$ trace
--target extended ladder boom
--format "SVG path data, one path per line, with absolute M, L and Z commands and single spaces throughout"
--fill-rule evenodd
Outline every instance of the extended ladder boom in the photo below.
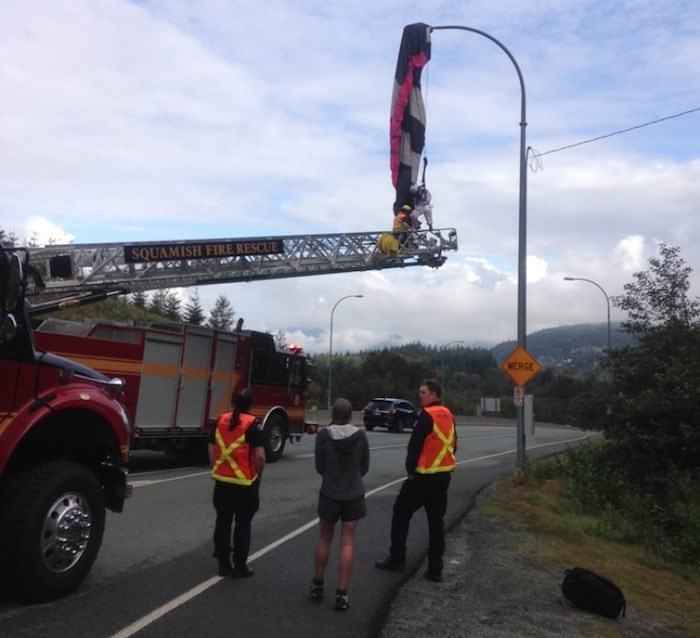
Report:
M 385 254 L 379 247 L 380 238 L 388 234 L 384 231 L 353 233 L 183 241 L 51 245 L 32 249 L 32 262 L 44 265 L 40 268 L 47 292 L 64 294 L 91 290 L 132 292 L 220 283 L 269 279 L 414 266 L 440 267 L 446 259 L 444 251 L 457 251 L 457 234 L 454 229 L 414 230 L 396 253 Z

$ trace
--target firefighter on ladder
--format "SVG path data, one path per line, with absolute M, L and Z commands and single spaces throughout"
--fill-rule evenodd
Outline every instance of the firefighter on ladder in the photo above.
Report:
M 412 208 L 409 204 L 404 204 L 396 213 L 394 217 L 392 230 L 394 235 L 397 239 L 400 246 L 405 243 L 412 228 L 411 222 L 412 220 L 411 216 Z

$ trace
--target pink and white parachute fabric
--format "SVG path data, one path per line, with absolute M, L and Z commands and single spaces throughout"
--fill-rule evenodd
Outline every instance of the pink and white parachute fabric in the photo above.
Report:
M 421 157 L 425 143 L 426 117 L 420 82 L 422 69 L 426 66 L 430 58 L 431 46 L 429 25 L 418 23 L 404 27 L 396 69 L 392 98 L 390 122 L 390 162 L 392 181 L 396 194 L 394 205 L 394 213 L 400 209 L 402 205 L 409 204 L 413 209 L 419 202 L 414 199 L 419 189 L 418 178 Z

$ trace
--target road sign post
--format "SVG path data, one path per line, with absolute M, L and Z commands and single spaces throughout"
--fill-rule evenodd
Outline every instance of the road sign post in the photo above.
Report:
M 514 389 L 514 405 L 517 407 L 524 407 L 524 402 L 525 392 L 523 387 L 516 386 Z
M 516 387 L 514 393 L 514 402 L 520 416 L 517 420 L 517 448 L 518 466 L 524 470 L 525 448 L 525 427 L 524 422 L 525 386 L 541 369 L 541 365 L 522 346 L 518 346 L 502 363 L 501 367 L 511 379 Z

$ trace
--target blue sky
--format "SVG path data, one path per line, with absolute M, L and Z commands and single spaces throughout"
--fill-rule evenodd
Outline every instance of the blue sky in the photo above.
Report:
M 0 0 L 0 226 L 21 236 L 85 243 L 381 230 L 390 226 L 393 197 L 388 158 L 388 116 L 396 58 L 404 25 L 416 22 L 473 27 L 491 34 L 510 50 L 523 72 L 527 93 L 527 144 L 541 153 L 700 107 L 700 5 L 693 0 L 639 0 L 608 3 L 585 0 L 423 2 L 387 1 L 320 2 L 271 0 L 259 5 L 240 1 Z M 345 301 L 334 315 L 334 352 L 419 341 L 439 345 L 459 339 L 472 346 L 516 339 L 520 89 L 513 65 L 495 44 L 477 34 L 443 30 L 432 33 L 432 59 L 423 75 L 427 115 L 427 183 L 433 195 L 435 226 L 458 229 L 460 248 L 442 268 L 343 274 L 199 288 L 206 309 L 222 291 L 249 327 L 284 333 L 311 352 L 328 351 L 330 309 L 345 294 L 364 294 L 364 298 Z M 664 242 L 677 246 L 700 277 L 700 111 L 546 156 L 528 172 L 528 249 L 527 332 L 565 324 L 606 321 L 606 303 L 589 283 L 563 281 L 563 276 L 588 277 L 616 296 Z

